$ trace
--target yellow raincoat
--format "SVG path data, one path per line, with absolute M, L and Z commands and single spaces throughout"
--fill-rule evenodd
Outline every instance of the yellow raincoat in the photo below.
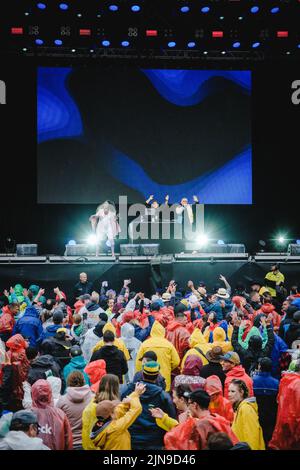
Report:
M 208 360 L 198 351 L 194 348 L 196 347 L 200 349 L 206 355 L 207 352 L 211 349 L 212 345 L 206 342 L 204 337 L 200 329 L 196 328 L 192 334 L 189 340 L 189 341 L 191 348 L 192 349 L 188 350 L 182 360 L 181 367 L 181 372 L 183 371 L 185 362 L 187 357 L 190 355 L 196 355 L 200 357 L 204 365 L 208 364 Z
M 97 404 L 94 397 L 84 410 L 82 416 L 82 446 L 84 450 L 100 450 L 100 447 L 96 446 L 94 442 L 90 437 L 91 432 L 93 428 L 97 421 L 96 410 Z M 115 411 L 117 419 L 122 417 L 129 409 L 129 405 L 121 403 L 116 407 Z M 130 397 L 136 397 L 136 392 L 134 392 L 128 396 Z
M 146 351 L 154 351 L 157 355 L 157 361 L 160 365 L 160 371 L 161 375 L 165 378 L 166 382 L 166 392 L 170 391 L 171 385 L 171 374 L 172 370 L 176 369 L 180 363 L 180 359 L 178 354 L 172 343 L 165 339 L 165 329 L 159 322 L 155 321 L 152 327 L 150 334 L 150 338 L 143 342 L 138 352 L 136 359 L 136 371 L 140 371 L 142 368 L 142 362 L 139 360 L 142 358 Z
M 103 335 L 106 331 L 110 331 L 114 333 L 115 337 L 114 344 L 117 348 L 123 352 L 127 362 L 130 358 L 129 352 L 124 343 L 121 339 L 116 337 L 116 332 L 115 328 L 112 324 L 108 322 L 103 328 Z M 98 350 L 104 346 L 104 342 L 102 338 L 95 346 L 93 350 L 93 353 Z
M 263 433 L 261 427 L 259 423 L 258 412 L 258 408 L 255 397 L 251 397 L 246 399 L 241 402 L 234 416 L 234 420 L 232 426 L 232 430 L 237 437 L 240 441 L 248 443 L 252 450 L 265 450 L 265 445 L 263 437 Z
M 233 349 L 232 345 L 230 341 L 225 341 L 226 335 L 226 334 L 223 328 L 219 327 L 217 327 L 213 332 L 213 343 L 211 343 L 211 347 L 219 346 L 223 349 L 224 354 L 229 351 L 232 351 Z
M 118 410 L 118 417 L 112 420 L 109 425 L 104 428 L 94 439 L 94 445 L 101 450 L 131 450 L 131 437 L 128 429 L 142 412 L 142 406 L 138 394 L 134 392 L 130 395 L 131 401 L 127 410 L 124 407 Z

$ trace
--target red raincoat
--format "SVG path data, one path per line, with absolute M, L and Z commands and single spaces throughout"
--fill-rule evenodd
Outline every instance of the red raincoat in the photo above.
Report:
M 246 384 L 249 391 L 249 397 L 250 397 L 254 396 L 253 389 L 253 382 L 251 378 L 246 373 L 244 368 L 240 365 L 238 365 L 226 373 L 226 376 L 224 388 L 224 396 L 227 400 L 228 398 L 228 394 L 229 386 L 232 380 L 234 379 L 243 380 Z
M 234 412 L 231 404 L 228 399 L 224 398 L 222 394 L 223 393 L 222 384 L 218 376 L 212 375 L 207 378 L 205 388 L 206 392 L 211 396 L 218 394 L 217 396 L 214 396 L 210 403 L 209 408 L 210 412 L 224 417 L 228 421 L 232 424 L 234 417 Z
M 11 312 L 8 305 L 2 308 L 2 314 L 0 318 L 0 333 L 11 333 L 15 324 L 15 321 L 14 316 Z
M 269 303 L 267 303 L 262 305 L 261 309 L 255 312 L 255 316 L 253 319 L 258 315 L 263 313 L 267 315 L 272 314 L 273 318 L 272 322 L 274 329 L 274 330 L 276 333 L 279 329 L 282 317 L 275 311 L 275 306 Z
M 278 395 L 278 410 L 276 423 L 272 438 L 269 444 L 270 449 L 283 450 L 300 450 L 300 373 L 288 373 L 284 373 L 280 383 Z
M 27 380 L 28 371 L 30 366 L 30 364 L 27 358 L 25 350 L 28 346 L 22 335 L 16 334 L 9 339 L 6 343 L 6 345 L 9 350 L 7 354 L 10 360 L 13 367 L 13 394 L 15 399 L 19 401 L 23 399 L 24 394 L 23 387 L 23 382 Z
M 38 436 L 42 439 L 44 444 L 52 450 L 72 450 L 73 446 L 73 442 L 72 431 L 67 417 L 62 410 L 53 406 L 52 392 L 50 384 L 47 380 L 39 380 L 34 383 L 31 390 L 32 396 L 32 410 L 37 414 L 39 426 L 39 432 Z
M 201 418 L 190 418 L 186 421 L 180 424 L 165 434 L 164 438 L 165 450 L 202 450 L 206 448 L 209 436 L 217 432 L 225 432 L 230 438 L 234 445 L 239 441 L 231 429 L 230 424 L 226 419 L 221 416 L 212 414 L 207 410 L 207 415 Z
M 166 332 L 166 339 L 170 341 L 174 346 L 178 353 L 181 361 L 188 349 L 190 349 L 189 338 L 190 338 L 190 334 L 187 329 L 183 325 L 183 324 L 175 320 L 167 325 Z
M 84 370 L 84 372 L 88 374 L 89 377 L 92 384 L 91 389 L 94 393 L 97 393 L 99 388 L 99 384 L 103 376 L 106 375 L 106 362 L 102 359 L 91 362 L 91 363 L 87 364 L 87 365 Z

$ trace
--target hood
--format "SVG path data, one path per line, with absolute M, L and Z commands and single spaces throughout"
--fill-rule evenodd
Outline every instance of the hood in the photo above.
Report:
M 7 349 L 8 348 L 12 351 L 19 352 L 26 349 L 27 347 L 27 343 L 24 339 L 22 335 L 18 334 L 14 335 L 6 342 Z
M 193 354 L 189 354 L 186 358 L 182 372 L 183 375 L 195 376 L 199 376 L 202 366 L 203 368 L 203 363 L 201 359 L 198 355 Z
M 269 303 L 268 303 L 261 305 L 261 310 L 262 312 L 267 314 L 271 313 L 275 311 L 275 306 Z
M 22 285 L 20 284 L 16 284 L 14 288 L 15 293 L 17 296 L 21 296 L 23 295 L 23 291 L 24 289 Z
M 52 324 L 46 327 L 46 331 L 50 333 L 56 333 L 57 329 L 62 328 L 62 327 L 63 326 L 59 325 Z
M 265 317 L 265 314 L 258 314 L 255 318 L 253 322 L 253 326 L 257 328 L 261 327 L 260 326 L 260 322 L 262 317 Z
M 30 290 L 34 296 L 34 297 L 37 296 L 38 293 L 40 288 L 38 285 L 34 285 L 34 284 L 30 286 L 28 290 Z
M 98 304 L 97 304 L 93 302 L 92 302 L 86 306 L 87 311 L 91 312 L 96 311 L 101 308 L 100 307 Z
M 226 334 L 223 328 L 219 327 L 218 327 L 214 329 L 213 334 L 213 342 L 224 342 L 226 339 Z
M 203 335 L 200 329 L 196 328 L 190 337 L 189 341 L 191 348 L 195 347 L 196 345 L 207 344 Z
M 90 395 L 91 397 L 91 391 L 89 386 L 87 385 L 83 385 L 85 386 L 77 387 L 68 387 L 66 391 L 67 396 L 70 400 L 71 401 L 75 403 L 79 403 L 85 401 Z
M 245 374 L 245 370 L 243 366 L 242 365 L 238 365 L 225 374 L 228 376 L 234 376 L 235 378 L 239 377 L 243 377 Z
M 223 394 L 222 384 L 220 379 L 218 376 L 214 375 L 207 377 L 205 387 L 206 392 L 211 396 L 212 395 L 217 393 L 222 394 Z
M 157 321 L 155 321 L 151 329 L 150 336 L 153 337 L 165 338 L 165 328 Z
M 132 311 L 134 311 L 136 303 L 135 299 L 134 298 L 130 300 L 127 304 L 125 308 L 125 312 Z
M 93 330 L 93 333 L 100 338 L 104 337 L 103 336 L 103 329 L 106 323 L 106 322 L 101 320 L 101 321 L 97 323 L 97 324 Z
M 248 333 L 245 340 L 245 348 L 247 349 L 249 346 L 249 342 L 250 338 L 254 336 L 258 336 L 261 337 L 261 335 L 259 329 L 255 326 L 253 326 Z
M 110 331 L 114 333 L 115 337 L 117 337 L 116 333 L 116 329 L 115 328 L 112 324 L 113 323 L 107 322 L 103 328 L 103 335 L 106 331 Z
M 49 406 L 53 406 L 52 391 L 50 383 L 46 380 L 40 379 L 35 382 L 32 386 L 31 390 L 33 407 L 40 408 L 45 408 Z
M 112 345 L 113 346 L 105 345 L 101 347 L 101 351 L 104 358 L 108 359 L 108 360 L 116 356 L 119 356 L 119 350 L 116 346 Z
M 52 376 L 48 376 L 50 377 L 47 377 L 47 380 L 51 386 L 52 394 L 54 400 L 59 398 L 61 393 L 62 384 L 62 380 L 60 378 Z
M 69 364 L 71 364 L 73 369 L 82 369 L 86 366 L 86 362 L 83 356 L 77 356 L 72 358 Z
M 297 299 L 293 300 L 291 305 L 296 307 L 298 311 L 300 308 L 300 298 L 295 298 Z
M 166 330 L 169 331 L 174 331 L 178 328 L 183 327 L 183 325 L 179 322 L 175 320 L 173 321 L 172 321 L 167 325 Z
M 244 299 L 243 297 L 239 296 L 234 296 L 232 299 L 233 304 L 239 309 L 241 309 L 242 308 L 241 303 Z
M 254 409 L 257 414 L 258 414 L 258 407 L 256 399 L 256 397 L 249 397 L 242 401 L 243 406 L 249 406 Z
M 9 431 L 5 437 L 5 441 L 11 450 L 43 450 L 43 443 L 42 439 L 36 437 L 34 438 L 30 437 L 22 431 Z
M 154 396 L 157 396 L 161 394 L 163 390 L 162 387 L 159 386 L 155 384 L 142 380 L 142 382 L 146 385 L 146 389 L 144 393 L 140 396 L 140 400 L 142 404 L 145 403 L 149 402 Z
M 121 334 L 122 338 L 126 339 L 130 339 L 134 337 L 135 330 L 133 326 L 134 325 L 128 324 L 130 323 L 126 323 L 121 326 Z
M 39 318 L 40 316 L 39 312 L 34 306 L 30 306 L 28 307 L 27 307 L 24 313 L 24 317 L 32 317 Z
M 51 368 L 55 362 L 53 356 L 47 354 L 39 357 L 33 361 L 32 360 L 31 367 L 34 367 L 32 368 L 38 367 L 47 368 L 45 367 Z
M 94 384 L 98 382 L 105 374 L 106 376 L 106 362 L 102 359 L 98 360 L 97 360 L 90 363 L 85 367 L 84 371 L 89 377 L 92 384 Z
M 293 301 L 292 304 L 288 307 L 286 311 L 286 315 L 285 319 L 293 319 L 294 312 L 295 314 L 299 309 L 296 305 L 295 306 Z

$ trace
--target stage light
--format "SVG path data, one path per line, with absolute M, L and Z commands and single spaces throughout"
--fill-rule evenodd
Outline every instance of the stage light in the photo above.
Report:
M 269 11 L 273 14 L 275 14 L 279 12 L 280 8 L 278 7 L 274 7 Z
M 25 12 L 24 14 L 25 16 L 29 16 L 31 14 L 29 12 Z
M 38 45 L 43 45 L 44 43 L 45 42 L 41 39 L 36 39 L 35 43 Z
M 79 13 L 78 12 L 77 17 L 81 18 L 83 16 L 81 15 L 83 14 Z
M 65 11 L 69 9 L 69 5 L 65 3 L 61 3 L 59 6 L 60 9 Z
M 212 33 L 212 37 L 215 38 L 223 38 L 224 34 L 224 32 L 222 31 L 213 31 Z
M 286 240 L 283 236 L 279 236 L 277 239 L 278 243 L 283 244 L 284 244 Z
M 184 7 L 180 7 L 182 8 L 180 9 L 182 13 L 186 13 L 189 12 L 190 8 L 187 6 L 182 6 Z
M 69 240 L 67 244 L 71 246 L 72 246 L 76 245 L 76 241 L 74 240 Z
M 199 246 L 203 246 L 207 245 L 208 241 L 208 238 L 206 234 L 200 234 L 202 235 L 198 235 L 197 240 L 196 238 L 197 243 Z
M 96 245 L 97 243 L 97 239 L 96 235 L 92 234 L 87 238 L 87 243 L 90 245 Z
M 23 52 L 27 52 L 27 48 L 23 48 L 22 50 Z
M 103 39 L 102 44 L 104 47 L 109 47 L 110 45 L 110 41 L 106 40 L 104 40 Z
M 202 7 L 201 10 L 202 13 L 208 13 L 210 11 L 210 7 L 206 6 L 204 7 Z
M 277 31 L 277 37 L 280 38 L 287 38 L 289 36 L 289 32 L 287 31 Z
M 253 6 L 253 8 L 252 6 L 250 10 L 251 12 L 251 13 L 255 14 L 259 11 L 259 7 L 257 6 Z
M 224 20 L 224 16 L 220 16 L 219 20 L 220 18 L 220 20 Z
M 298 239 L 297 241 L 296 239 L 296 244 L 299 245 L 300 245 L 300 239 Z
M 119 7 L 116 5 L 114 4 L 109 6 L 109 10 L 114 12 L 117 11 L 118 11 Z
M 47 7 L 45 3 L 40 2 L 38 3 L 37 4 L 37 8 L 41 9 L 42 10 L 46 9 L 46 7 Z
M 258 48 L 260 46 L 260 42 L 256 42 L 252 44 L 252 48 Z
M 206 55 L 208 54 L 208 51 L 204 51 L 203 54 Z
M 76 52 L 76 49 L 72 49 L 71 52 L 74 53 Z
M 139 12 L 141 9 L 142 8 L 138 5 L 133 5 L 131 8 L 132 11 L 135 12 Z
M 188 48 L 194 48 L 196 45 L 196 43 L 194 42 L 189 42 L 187 45 Z
M 176 46 L 176 42 L 172 41 L 171 40 L 168 44 L 169 49 L 170 48 L 174 48 Z
M 219 245 L 225 245 L 225 242 L 222 240 L 218 240 L 217 243 Z
M 149 37 L 157 37 L 158 35 L 158 31 L 156 30 L 146 30 L 146 36 Z
M 63 41 L 59 39 L 57 39 L 54 41 L 55 45 L 60 46 L 63 44 Z
M 130 41 L 122 41 L 121 43 L 122 47 L 128 47 L 130 43 L 128 42 Z
M 11 34 L 14 35 L 23 35 L 24 31 L 22 27 L 12 27 L 11 30 Z
M 238 48 L 242 45 L 241 44 L 240 42 L 236 42 L 234 43 L 233 44 L 233 48 Z
M 224 55 L 226 54 L 226 51 L 223 51 L 221 52 L 223 56 Z

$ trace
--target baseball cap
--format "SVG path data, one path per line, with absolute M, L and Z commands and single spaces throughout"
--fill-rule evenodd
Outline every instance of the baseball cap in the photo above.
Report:
M 171 294 L 167 292 L 165 292 L 162 296 L 162 298 L 163 302 L 167 302 L 171 300 Z
M 63 320 L 64 316 L 62 311 L 58 310 L 53 313 L 53 322 L 56 323 L 61 323 Z
M 156 363 L 157 359 L 157 354 L 153 351 L 148 351 L 146 352 L 145 352 L 143 356 L 140 360 L 141 361 L 145 358 L 150 359 L 148 360 L 155 361 Z
M 13 414 L 10 426 L 12 426 L 14 422 L 15 423 L 30 424 L 38 424 L 38 419 L 36 413 L 33 412 L 29 410 L 19 410 Z
M 225 354 L 226 355 L 221 356 L 221 360 L 230 362 L 236 365 L 239 365 L 240 363 L 240 359 L 239 355 L 235 352 L 234 351 L 230 351 Z
M 71 347 L 70 352 L 72 357 L 80 356 L 82 355 L 82 351 L 80 347 L 81 346 L 75 345 Z
M 91 298 L 90 294 L 84 294 L 80 296 L 79 299 L 82 300 L 90 300 Z

